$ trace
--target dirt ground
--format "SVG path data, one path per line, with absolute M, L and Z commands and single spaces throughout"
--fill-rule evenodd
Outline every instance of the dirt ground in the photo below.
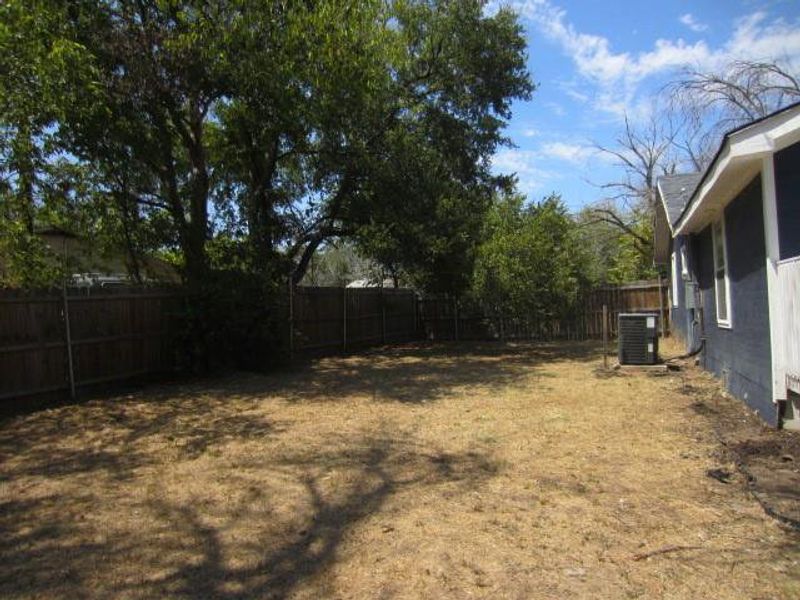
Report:
M 318 361 L 270 376 L 239 374 L 206 381 L 149 387 L 141 391 L 6 419 L 0 425 L 0 597 L 7 598 L 742 598 L 800 598 L 800 537 L 767 515 L 736 465 L 735 448 L 743 439 L 727 433 L 741 425 L 771 440 L 734 401 L 720 397 L 711 379 L 696 372 L 648 374 L 602 370 L 596 345 L 575 343 L 570 345 L 514 344 L 410 346 Z M 715 469 L 731 473 L 727 483 L 707 475 Z M 796 471 L 800 457 L 777 458 Z

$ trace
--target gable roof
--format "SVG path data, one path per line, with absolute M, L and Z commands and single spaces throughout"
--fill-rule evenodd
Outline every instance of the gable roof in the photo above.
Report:
M 703 175 L 699 173 L 678 174 L 659 177 L 657 184 L 658 192 L 664 207 L 671 230 L 679 219 Z
M 714 158 L 698 182 L 689 200 L 672 226 L 674 235 L 699 231 L 715 218 L 724 208 L 761 170 L 763 159 L 800 140 L 800 101 L 726 133 Z
M 675 234 L 675 225 L 692 196 L 702 176 L 700 173 L 689 173 L 662 176 L 657 181 L 656 187 L 658 200 L 655 207 L 653 236 L 654 264 L 659 265 L 664 265 L 668 263 L 670 248 L 670 241 Z

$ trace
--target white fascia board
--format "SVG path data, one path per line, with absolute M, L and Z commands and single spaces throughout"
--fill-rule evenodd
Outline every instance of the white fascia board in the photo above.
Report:
M 795 143 L 800 141 L 800 105 L 791 110 L 779 114 L 729 135 L 723 142 L 725 146 L 707 172 L 702 184 L 690 200 L 689 210 L 679 221 L 673 232 L 673 236 L 694 232 L 696 227 L 705 223 L 705 219 L 699 219 L 705 208 L 721 209 L 736 196 L 728 195 L 711 200 L 713 207 L 703 207 L 713 196 L 713 192 L 724 188 L 724 179 L 729 178 L 731 169 L 743 168 L 748 165 L 760 164 L 763 158 Z
M 778 151 L 793 143 L 797 139 L 793 134 L 800 132 L 800 105 L 792 110 L 779 114 L 736 132 L 730 135 L 730 144 L 735 147 L 741 143 L 752 144 L 754 150 L 761 146 L 762 150 Z M 743 151 L 747 152 L 747 146 L 743 146 Z
M 690 199 L 689 211 L 680 219 L 674 231 L 673 235 L 682 235 L 691 232 L 691 225 L 705 203 L 711 192 L 728 168 L 732 161 L 730 146 L 727 146 L 719 156 L 713 165 L 710 167 L 711 171 L 704 181 L 699 189 L 696 189 L 692 199 Z
M 672 237 L 674 238 L 675 234 L 673 226 L 669 217 L 669 213 L 667 207 L 664 197 L 663 191 L 661 187 L 661 183 L 660 178 L 657 182 L 657 193 L 663 207 L 666 221 Z

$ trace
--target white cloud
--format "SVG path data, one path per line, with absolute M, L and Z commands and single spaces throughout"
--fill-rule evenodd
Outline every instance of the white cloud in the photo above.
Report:
M 698 33 L 706 31 L 709 29 L 709 26 L 696 20 L 696 19 L 690 12 L 680 16 L 679 21 L 691 30 Z
M 539 166 L 542 157 L 540 153 L 536 151 L 513 148 L 504 148 L 497 152 L 492 159 L 492 166 L 494 171 L 499 174 L 516 174 L 519 181 L 518 188 L 524 193 L 529 194 L 542 189 L 545 183 L 555 178 L 555 174 Z
M 573 144 L 562 142 L 550 142 L 542 145 L 541 151 L 544 156 L 550 157 L 574 163 L 584 163 L 596 153 L 595 149 L 591 147 L 579 144 Z
M 720 52 L 720 59 L 727 57 L 734 59 L 767 60 L 777 58 L 785 58 L 791 61 L 800 61 L 800 22 L 790 23 L 782 19 L 777 19 L 767 23 L 767 13 L 759 11 L 736 21 L 733 35 Z
M 506 173 L 516 173 L 520 175 L 539 177 L 546 179 L 553 176 L 536 165 L 541 157 L 537 151 L 514 148 L 505 148 L 498 151 L 494 156 L 492 160 L 492 166 L 497 172 Z
M 544 105 L 551 109 L 554 114 L 559 117 L 562 117 L 566 115 L 566 110 L 559 104 L 555 102 L 546 102 Z
M 536 188 L 557 177 L 555 173 L 543 167 L 541 163 L 553 164 L 549 161 L 561 161 L 584 166 L 591 162 L 599 161 L 605 163 L 609 162 L 608 157 L 593 146 L 582 143 L 576 143 L 568 141 L 551 141 L 542 143 L 536 150 L 514 148 L 510 149 L 503 149 L 496 153 L 492 161 L 492 166 L 495 172 L 506 174 L 516 173 L 522 182 L 527 182 L 529 187 Z
M 574 80 L 562 81 L 557 82 L 556 86 L 569 97 L 577 102 L 582 104 L 586 103 L 590 100 L 590 96 L 585 93 L 585 88 L 581 82 L 573 79 Z
M 735 59 L 764 60 L 783 58 L 793 61 L 800 61 L 800 21 L 792 23 L 780 18 L 769 20 L 766 12 L 760 11 L 734 21 L 731 37 L 719 47 L 713 49 L 703 39 L 691 44 L 682 39 L 656 39 L 652 48 L 636 53 L 614 51 L 610 40 L 603 36 L 579 31 L 568 21 L 566 11 L 547 0 L 520 0 L 511 3 L 512 8 L 539 30 L 544 36 L 560 46 L 565 54 L 571 58 L 580 77 L 594 87 L 588 95 L 595 98 L 595 106 L 598 110 L 619 116 L 641 103 L 638 90 L 645 79 L 664 75 L 681 68 L 690 67 L 702 70 L 714 70 Z M 690 13 L 680 18 L 688 26 L 703 27 Z
M 633 55 L 627 52 L 617 53 L 612 50 L 611 40 L 603 36 L 579 32 L 567 19 L 567 12 L 554 5 L 548 0 L 527 0 L 511 4 L 522 16 L 530 20 L 546 37 L 559 44 L 568 56 L 572 59 L 581 75 L 600 84 L 611 85 L 623 80 L 636 81 L 667 68 L 704 61 L 711 52 L 705 43 L 701 41 L 694 44 L 688 44 L 683 40 L 656 40 L 653 50 Z
M 527 138 L 534 137 L 540 134 L 539 130 L 533 127 L 528 127 L 522 131 L 522 135 Z

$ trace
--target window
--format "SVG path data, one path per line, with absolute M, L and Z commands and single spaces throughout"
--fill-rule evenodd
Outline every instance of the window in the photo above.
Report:
M 719 326 L 724 327 L 731 327 L 730 286 L 727 265 L 727 248 L 725 232 L 725 225 L 724 216 L 712 225 L 712 237 L 714 268 L 714 275 L 717 321 Z
M 678 305 L 678 281 L 677 260 L 677 256 L 674 250 L 671 255 L 671 277 L 672 287 L 671 291 L 672 301 L 672 306 L 677 309 Z

